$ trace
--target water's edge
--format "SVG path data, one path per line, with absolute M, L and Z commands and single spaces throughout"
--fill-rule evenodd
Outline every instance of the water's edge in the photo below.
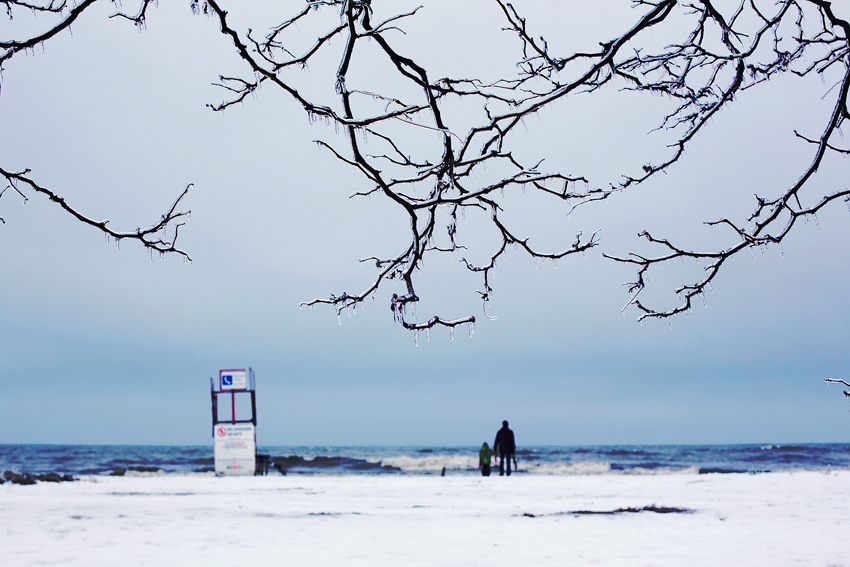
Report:
M 600 474 L 677 474 L 760 473 L 776 471 L 850 469 L 850 444 L 745 444 L 739 445 L 560 446 L 521 447 L 516 454 L 516 472 L 523 474 L 575 475 Z M 210 473 L 213 469 L 213 446 L 52 445 L 24 445 L 0 444 L 0 471 L 35 474 L 106 475 L 169 473 Z M 441 474 L 444 470 L 451 474 L 478 474 L 478 447 L 304 447 L 260 446 L 257 452 L 270 455 L 274 464 L 269 473 L 342 475 L 367 474 Z

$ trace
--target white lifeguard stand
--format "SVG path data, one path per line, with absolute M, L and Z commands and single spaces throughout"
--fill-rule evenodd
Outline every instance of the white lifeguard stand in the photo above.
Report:
M 220 370 L 218 380 L 210 379 L 212 404 L 212 430 L 214 442 L 214 463 L 216 475 L 253 475 L 259 472 L 256 439 L 256 412 L 255 377 L 252 368 Z

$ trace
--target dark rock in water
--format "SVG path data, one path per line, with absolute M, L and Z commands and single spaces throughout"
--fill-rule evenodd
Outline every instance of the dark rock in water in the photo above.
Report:
M 5 480 L 14 484 L 25 485 L 31 485 L 36 484 L 36 480 L 33 476 L 28 473 L 23 473 L 19 474 L 11 471 L 5 471 L 3 477 L 4 475 Z
M 31 485 L 36 484 L 36 479 L 31 475 L 27 473 L 24 473 L 19 475 L 15 475 L 10 481 L 15 484 L 24 485 Z
M 380 462 L 371 462 L 364 460 L 338 456 L 317 456 L 312 459 L 306 459 L 300 456 L 295 455 L 291 455 L 286 457 L 270 457 L 272 466 L 284 475 L 291 469 L 295 468 L 318 469 L 341 469 L 357 471 L 384 471 L 389 472 L 402 470 L 398 468 L 388 465 L 384 465 Z
M 19 473 L 15 473 L 11 471 L 5 471 L 3 475 L 3 479 L 0 479 L 0 484 L 6 482 L 10 482 L 14 484 L 25 485 L 32 485 L 39 481 L 52 482 L 75 481 L 74 477 L 69 474 L 47 473 L 41 474 Z
M 210 472 L 214 472 L 214 467 L 205 467 L 198 469 L 194 469 L 193 472 L 200 473 Z
M 128 471 L 143 472 L 157 472 L 161 470 L 159 467 L 151 466 L 130 466 L 126 468 L 116 466 L 107 474 L 110 476 L 124 476 Z
M 326 457 L 324 456 L 317 456 L 310 460 L 306 460 L 302 459 L 302 466 L 317 467 L 330 467 L 341 466 L 350 460 L 339 456 Z
M 59 482 L 63 479 L 59 474 L 55 473 L 45 473 L 47 474 L 37 475 L 38 480 L 49 482 Z
M 724 474 L 741 473 L 745 473 L 748 471 L 737 469 L 713 468 L 699 468 L 699 474 Z
M 305 462 L 302 457 L 293 455 L 286 457 L 272 457 L 271 459 L 273 467 L 283 474 L 285 475 L 287 470 L 292 467 L 301 465 Z
M 36 475 L 37 480 L 42 481 L 51 482 L 55 482 L 74 481 L 74 477 L 68 474 L 61 475 L 57 473 L 48 473 L 46 474 Z
M 131 466 L 127 469 L 131 471 L 142 472 L 159 472 L 161 469 L 155 466 Z
M 354 470 L 376 470 L 378 469 L 388 471 L 398 471 L 401 470 L 397 467 L 389 465 L 384 465 L 380 462 L 375 463 L 364 461 L 354 461 L 354 464 L 350 464 L 347 468 Z

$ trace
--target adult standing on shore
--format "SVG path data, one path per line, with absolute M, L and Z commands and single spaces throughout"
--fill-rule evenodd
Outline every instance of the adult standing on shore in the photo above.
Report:
M 502 428 L 497 432 L 494 444 L 493 449 L 499 456 L 499 473 L 502 477 L 505 473 L 505 462 L 507 459 L 507 475 L 510 476 L 511 472 L 511 459 L 516 450 L 515 437 L 513 431 L 508 426 L 508 420 L 502 421 Z

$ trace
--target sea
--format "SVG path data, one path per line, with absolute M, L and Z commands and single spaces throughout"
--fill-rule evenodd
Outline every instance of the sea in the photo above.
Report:
M 823 471 L 850 469 L 850 444 L 735 444 L 731 445 L 646 445 L 536 446 L 520 448 L 517 452 L 517 474 L 544 475 L 704 474 L 752 474 L 805 470 Z M 0 471 L 35 474 L 58 473 L 76 476 L 91 475 L 214 474 L 213 446 L 0 444 Z M 258 453 L 271 456 L 268 474 L 309 475 L 478 475 L 478 447 L 335 447 L 259 446 Z

